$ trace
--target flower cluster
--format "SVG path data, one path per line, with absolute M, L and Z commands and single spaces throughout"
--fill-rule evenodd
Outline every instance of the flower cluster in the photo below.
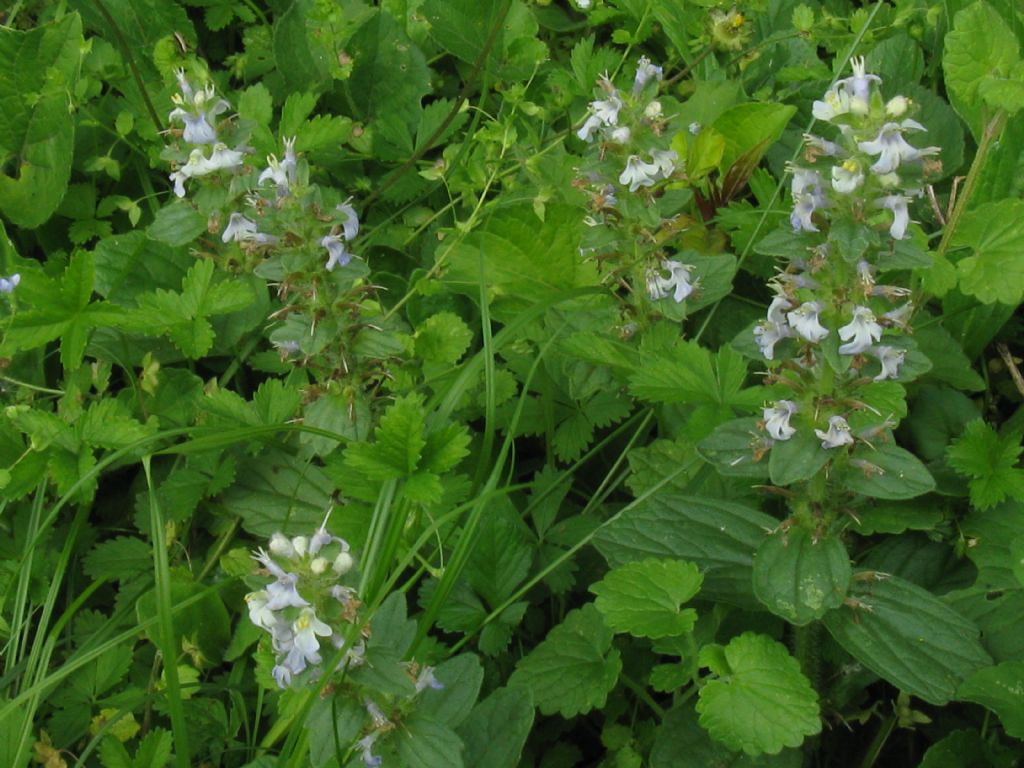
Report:
M 913 104 L 901 95 L 884 102 L 879 91 L 880 77 L 866 73 L 863 59 L 852 60 L 853 76 L 837 82 L 813 108 L 815 117 L 838 128 L 836 142 L 809 134 L 804 137 L 807 165 L 790 167 L 793 204 L 790 223 L 799 242 L 808 243 L 803 233 L 816 233 L 804 254 L 797 254 L 769 285 L 775 290 L 765 318 L 753 330 L 762 357 L 771 362 L 773 380 L 794 390 L 794 396 L 765 405 L 762 426 L 772 441 L 789 441 L 800 428 L 812 429 L 826 451 L 855 445 L 857 438 L 848 421 L 850 408 L 863 407 L 862 386 L 900 377 L 910 343 L 903 337 L 912 308 L 908 288 L 878 283 L 883 255 L 892 249 L 892 243 L 909 237 L 909 202 L 921 194 L 922 176 L 935 166 L 936 147 L 916 148 L 906 138 L 926 129 L 907 115 Z
M 193 145 L 186 161 L 170 174 L 176 196 L 180 198 L 186 195 L 185 182 L 191 179 L 209 175 L 219 171 L 236 171 L 243 167 L 245 148 L 229 149 L 227 145 L 219 140 L 215 118 L 231 109 L 228 101 L 216 97 L 212 83 L 199 90 L 194 89 L 183 70 L 177 70 L 176 75 L 180 91 L 172 97 L 175 107 L 170 113 L 168 119 L 172 123 L 182 123 L 181 139 L 187 144 Z
M 638 62 L 630 89 L 621 91 L 606 75 L 597 80 L 601 97 L 591 102 L 586 117 L 576 133 L 593 148 L 581 173 L 581 187 L 587 190 L 591 202 L 590 211 L 585 221 L 593 230 L 581 250 L 605 265 L 612 259 L 620 262 L 608 277 L 621 282 L 629 274 L 633 275 L 632 283 L 644 282 L 648 299 L 654 302 L 670 298 L 678 305 L 695 291 L 700 281 L 691 276 L 696 267 L 671 258 L 663 250 L 656 230 L 666 222 L 659 220 L 653 228 L 650 220 L 658 192 L 682 172 L 682 161 L 666 140 L 668 120 L 657 91 L 664 77 L 663 69 L 643 56 Z M 619 198 L 628 192 L 636 197 L 629 200 Z
M 311 537 L 298 536 L 290 538 L 276 532 L 270 539 L 269 550 L 260 549 L 253 555 L 265 574 L 275 579 L 264 588 L 246 595 L 250 619 L 255 625 L 269 632 L 276 660 L 272 673 L 280 688 L 287 688 L 308 670 L 314 671 L 311 677 L 318 678 L 322 662 L 321 639 L 327 640 L 336 652 L 344 647 L 343 626 L 355 622 L 359 603 L 352 588 L 342 583 L 342 579 L 355 565 L 348 543 L 328 532 L 324 523 Z M 364 647 L 362 641 L 351 646 L 340 662 L 340 666 L 357 666 L 363 662 Z

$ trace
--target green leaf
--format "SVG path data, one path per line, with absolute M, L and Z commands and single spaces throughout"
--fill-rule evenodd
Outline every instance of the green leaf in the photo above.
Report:
M 429 712 L 432 719 L 453 728 L 458 727 L 466 719 L 476 702 L 483 679 L 484 671 L 477 656 L 468 653 L 459 655 L 440 664 L 435 670 L 435 677 L 444 687 L 440 689 L 427 688 L 418 696 L 424 711 Z
M 181 352 L 192 359 L 199 359 L 209 352 L 214 342 L 214 332 L 208 318 L 245 309 L 254 299 L 248 283 L 227 278 L 214 282 L 214 262 L 203 259 L 195 262 L 182 280 L 180 294 L 161 289 L 137 296 L 138 309 L 132 313 L 127 324 L 129 328 L 146 333 L 168 335 Z
M 486 766 L 490 768 L 516 768 L 534 720 L 534 707 L 527 689 L 502 687 L 496 690 L 478 704 L 457 730 L 465 745 L 465 764 L 472 766 Z
M 703 578 L 697 565 L 685 561 L 649 558 L 644 560 L 627 564 L 612 570 L 602 580 L 590 586 L 589 591 L 596 595 L 595 605 L 603 616 L 607 625 L 617 633 L 628 633 L 638 637 L 656 638 L 679 635 L 692 631 L 698 613 L 693 609 L 682 609 L 682 604 L 693 598 L 700 588 Z
M 747 103 L 734 106 L 724 112 L 714 121 L 712 128 L 724 137 L 725 145 L 720 164 L 720 170 L 724 173 L 730 169 L 737 160 L 744 157 L 755 165 L 770 145 L 778 139 L 796 111 L 796 107 L 775 103 Z
M 265 126 L 270 124 L 273 114 L 273 100 L 270 92 L 262 81 L 250 86 L 240 93 L 238 100 L 238 112 L 240 117 L 246 120 L 250 120 L 257 125 Z
M 430 72 L 423 53 L 406 35 L 399 24 L 386 11 L 378 11 L 358 29 L 350 40 L 350 49 L 354 64 L 351 75 L 349 92 L 363 119 L 393 122 L 401 126 L 411 145 L 411 131 L 419 116 L 423 96 L 430 92 Z
M 1013 554 L 1013 544 L 1024 529 L 1024 504 L 1013 499 L 985 512 L 973 511 L 961 523 L 963 534 L 970 544 L 965 552 L 978 569 L 977 584 L 991 590 L 1019 588 L 1020 584 L 1013 571 L 1019 564 Z
M 1014 33 L 1004 22 L 1002 18 L 987 2 L 973 2 L 955 15 L 952 29 L 945 37 L 943 60 L 946 87 L 953 106 L 969 126 L 976 139 L 980 138 L 982 130 L 983 96 L 978 90 L 985 78 L 992 76 L 1006 76 L 1019 59 L 1019 45 Z
M 977 731 L 956 730 L 933 744 L 924 755 L 918 768 L 995 768 L 998 764 L 993 758 L 989 745 Z
M 763 396 L 759 393 L 754 398 L 752 390 L 743 387 L 747 371 L 747 361 L 738 353 L 728 347 L 712 352 L 692 341 L 680 341 L 673 349 L 650 354 L 630 377 L 630 390 L 639 398 L 653 402 L 668 403 L 705 403 L 740 408 L 749 410 L 758 404 Z
M 374 443 L 358 443 L 349 445 L 345 452 L 346 464 L 374 479 L 381 480 L 404 477 L 413 473 L 419 465 L 426 442 L 423 436 L 425 416 L 422 397 L 415 395 L 407 395 L 396 400 L 384 413 L 374 433 L 375 439 Z
M 774 447 L 759 425 L 760 420 L 754 416 L 728 421 L 718 426 L 710 435 L 700 442 L 699 451 L 706 460 L 715 465 L 715 469 L 723 476 L 767 480 L 770 473 L 770 453 L 767 449 Z M 768 461 L 763 457 L 767 451 L 769 456 Z
M 312 86 L 330 83 L 326 47 L 313 40 L 312 24 L 306 18 L 315 3 L 311 0 L 294 0 L 275 20 L 273 32 L 273 53 L 277 65 L 276 70 L 282 77 L 288 91 L 297 92 L 307 90 Z
M 398 754 L 402 765 L 412 768 L 461 768 L 464 764 L 462 757 L 463 745 L 457 734 L 447 726 L 418 712 L 403 721 L 403 727 L 395 730 Z
M 312 768 L 318 768 L 330 762 L 336 756 L 336 741 L 343 745 L 356 741 L 366 718 L 366 711 L 362 704 L 340 693 L 336 693 L 332 696 L 319 697 L 315 700 L 303 724 L 309 739 L 309 757 Z
M 825 626 L 838 643 L 860 663 L 902 690 L 935 705 L 942 705 L 955 698 L 957 687 L 976 670 L 992 662 L 980 644 L 978 628 L 927 591 L 899 578 L 869 572 L 855 577 L 850 591 L 853 602 L 824 616 Z
M 969 490 L 972 505 L 980 509 L 988 509 L 1009 498 L 1017 500 L 1024 499 L 1024 469 L 1016 467 L 1022 450 L 1020 435 L 1012 432 L 1001 436 L 980 418 L 968 424 L 963 434 L 952 442 L 947 451 L 948 463 L 960 474 L 969 477 Z
M 117 579 L 124 584 L 151 573 L 153 566 L 153 555 L 150 546 L 141 539 L 123 536 L 119 536 L 99 543 L 86 556 L 83 566 L 84 572 L 93 579 L 108 577 Z
M 835 536 L 826 535 L 818 538 L 816 533 L 796 524 L 785 530 L 780 530 L 765 540 L 754 556 L 753 571 L 753 592 L 769 610 L 793 624 L 802 626 L 820 618 L 828 611 L 841 605 L 846 595 L 852 573 L 849 556 L 841 540 Z
M 105 302 L 90 303 L 94 282 L 93 255 L 84 251 L 76 251 L 59 281 L 49 279 L 39 272 L 33 271 L 23 275 L 18 294 L 34 309 L 17 314 L 12 321 L 4 343 L 15 350 L 25 350 L 40 347 L 57 338 L 61 339 L 61 364 L 68 370 L 76 369 L 81 363 L 86 344 L 93 329 L 102 326 L 114 326 L 121 322 L 123 315 L 121 310 Z
M 839 482 L 847 489 L 869 497 L 891 500 L 911 499 L 934 490 L 935 482 L 927 468 L 914 454 L 893 444 L 883 444 L 874 448 L 858 446 L 851 456 L 851 460 L 839 478 Z
M 123 235 L 114 235 L 97 243 L 93 252 L 95 264 L 95 291 L 115 304 L 125 306 L 134 305 L 137 294 L 157 288 L 169 289 L 179 287 L 189 267 L 194 263 L 194 259 L 185 248 L 175 248 L 154 240 L 141 231 L 136 230 Z
M 821 732 L 821 723 L 817 695 L 796 661 L 783 645 L 764 635 L 747 632 L 730 641 L 719 658 L 701 651 L 701 666 L 709 666 L 716 677 L 708 680 L 700 690 L 696 709 L 700 715 L 699 722 L 714 738 L 730 748 L 754 755 L 779 753 L 784 747 L 798 747 L 806 737 Z
M 454 364 L 460 359 L 469 347 L 473 334 L 466 323 L 459 316 L 452 312 L 441 312 L 427 318 L 417 329 L 415 335 L 415 351 L 417 356 L 428 362 Z
M 539 221 L 529 204 L 501 208 L 449 252 L 445 282 L 451 289 L 475 298 L 479 297 L 481 281 L 485 285 L 496 319 L 505 319 L 538 302 L 544 301 L 556 293 L 580 286 L 598 285 L 599 278 L 593 265 L 579 258 L 578 247 L 583 224 L 577 210 L 566 206 L 548 205 L 544 222 Z
M 613 568 L 651 556 L 691 561 L 699 565 L 704 577 L 701 594 L 704 599 L 755 609 L 762 607 L 753 594 L 751 585 L 753 556 L 767 533 L 779 524 L 775 518 L 743 505 L 711 499 L 665 493 L 648 498 L 626 510 L 599 530 L 594 539 L 595 545 Z
M 567 718 L 603 707 L 609 693 L 616 684 L 622 665 L 619 651 L 611 647 L 613 632 L 605 625 L 596 607 L 589 603 L 581 608 L 569 612 L 563 622 L 551 629 L 546 638 L 518 663 L 508 682 L 510 687 L 521 686 L 529 690 L 537 707 L 546 715 L 558 713 Z
M 1017 739 L 1024 739 L 1024 662 L 1014 661 L 983 669 L 975 673 L 960 686 L 957 697 L 983 705 L 997 713 L 1007 733 Z
M 16 168 L 15 177 L 0 171 L 0 211 L 19 227 L 36 228 L 48 220 L 60 203 L 67 187 L 74 153 L 74 121 L 69 114 L 78 79 L 84 41 L 82 35 L 82 21 L 78 13 L 69 13 L 60 20 L 25 32 L 8 27 L 0 27 L 0 132 L 0 168 Z
M 970 247 L 972 255 L 961 260 L 957 266 L 961 290 L 966 294 L 974 296 L 984 303 L 1018 304 L 1024 296 L 1024 255 L 1018 246 L 1024 236 L 1024 200 L 1014 199 L 987 203 L 966 211 L 950 242 L 954 246 Z
M 147 229 L 147 235 L 152 239 L 166 244 L 173 247 L 186 245 L 190 243 L 201 234 L 207 231 L 207 220 L 191 205 L 184 201 L 174 201 L 159 210 L 153 222 Z
M 1009 77 L 993 76 L 985 76 L 978 85 L 978 92 L 986 103 L 993 107 L 1004 110 L 1011 116 L 1024 107 L 1024 62 L 1018 61 L 1012 70 Z
M 287 97 L 282 108 L 281 117 L 278 130 L 281 136 L 288 137 L 296 135 L 299 131 L 302 124 L 312 112 L 318 100 L 317 94 L 305 92 L 292 92 Z
M 810 479 L 815 476 L 832 457 L 828 449 L 824 449 L 819 438 L 809 429 L 799 429 L 789 440 L 777 441 L 772 445 L 768 463 L 771 481 L 775 486 L 785 486 Z
M 927 375 L 928 379 L 941 381 L 959 389 L 970 391 L 980 391 L 986 389 L 986 383 L 974 370 L 970 361 L 955 340 L 945 328 L 935 323 L 916 328 L 914 338 L 919 348 L 931 362 L 932 366 Z

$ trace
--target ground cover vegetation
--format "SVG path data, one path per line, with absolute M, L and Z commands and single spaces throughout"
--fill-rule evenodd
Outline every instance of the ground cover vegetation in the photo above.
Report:
M 0 19 L 0 766 L 129 768 L 716 766 L 1018 766 L 1024 753 L 1024 415 L 1018 306 L 1024 296 L 1024 14 L 1015 0 L 757 0 L 735 5 L 706 0 L 14 0 Z

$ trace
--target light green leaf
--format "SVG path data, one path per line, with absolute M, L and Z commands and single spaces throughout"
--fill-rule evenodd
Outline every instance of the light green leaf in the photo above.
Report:
M 173 248 L 148 237 L 146 233 L 136 230 L 123 235 L 115 235 L 97 242 L 93 253 L 95 264 L 95 291 L 115 304 L 125 306 L 134 305 L 137 294 L 158 288 L 169 289 L 179 287 L 188 269 L 196 261 L 185 248 Z
M 809 736 L 821 731 L 821 723 L 817 695 L 800 669 L 799 663 L 789 653 L 785 646 L 764 635 L 748 632 L 735 638 L 723 649 L 724 665 L 718 663 L 722 658 L 711 660 L 702 650 L 701 665 L 712 663 L 711 671 L 718 676 L 708 680 L 700 690 L 697 706 L 700 724 L 718 741 L 735 750 L 741 750 L 750 755 L 777 754 L 785 747 L 797 747 Z
M 527 689 L 502 687 L 496 690 L 474 708 L 465 722 L 459 727 L 458 732 L 465 745 L 465 764 L 472 766 L 486 766 L 490 768 L 516 768 L 534 719 L 534 707 Z
M 82 21 L 77 13 L 68 13 L 61 20 L 26 31 L 0 26 L 0 136 L 0 168 L 16 168 L 15 177 L 0 171 L 0 211 L 18 226 L 32 228 L 40 226 L 54 213 L 65 193 L 73 160 L 75 120 L 70 115 L 83 50 Z
M 578 252 L 582 223 L 577 210 L 564 206 L 548 205 L 543 223 L 537 218 L 529 204 L 501 208 L 450 251 L 445 282 L 452 290 L 469 295 L 475 299 L 479 296 L 481 280 L 486 287 L 495 317 L 507 318 L 525 308 L 571 288 L 599 284 L 599 278 L 593 265 L 580 259 Z
M 1001 435 L 979 418 L 968 424 L 963 434 L 952 442 L 947 451 L 948 463 L 960 474 L 969 477 L 969 488 L 972 505 L 980 509 L 988 509 L 1009 498 L 1017 500 L 1024 499 L 1024 470 L 1017 466 L 1022 449 L 1020 435 L 1016 433 Z
M 181 200 L 172 202 L 159 210 L 153 222 L 147 229 L 147 235 L 152 239 L 170 246 L 183 246 L 190 243 L 201 234 L 207 231 L 207 220 L 194 208 L 187 202 Z
M 815 533 L 799 525 L 794 525 L 787 530 L 780 530 L 765 540 L 754 556 L 753 585 L 755 594 L 769 610 L 793 624 L 802 626 L 822 617 L 826 612 L 841 605 L 846 595 L 852 573 L 849 556 L 839 537 L 826 535 L 818 538 Z
M 571 611 L 561 623 L 550 630 L 546 638 L 518 663 L 508 682 L 510 687 L 520 686 L 529 689 L 538 708 L 546 715 L 558 713 L 567 718 L 603 707 L 609 693 L 616 684 L 622 665 L 619 652 L 611 646 L 613 633 L 604 623 L 594 604 L 589 603 L 581 608 Z
M 378 480 L 401 477 L 412 474 L 417 468 L 426 442 L 423 436 L 425 414 L 422 397 L 415 395 L 408 395 L 398 399 L 387 409 L 374 433 L 375 439 L 374 443 L 355 443 L 348 446 L 345 452 L 346 463 L 354 469 Z
M 978 92 L 986 103 L 996 108 L 1004 110 L 1012 116 L 1024 107 L 1024 62 L 1017 61 L 1009 77 L 993 76 L 985 76 L 978 85 Z
M 682 341 L 672 349 L 649 355 L 630 377 L 630 390 L 638 397 L 652 402 L 669 403 L 704 403 L 749 409 L 760 401 L 761 394 L 755 399 L 750 391 L 743 388 L 747 367 L 745 359 L 729 347 L 723 347 L 717 352 L 712 352 L 692 341 Z
M 628 633 L 638 637 L 658 638 L 683 634 L 692 630 L 697 618 L 697 612 L 692 609 L 681 609 L 682 604 L 692 599 L 699 589 L 703 578 L 697 565 L 686 561 L 649 558 L 642 561 L 630 563 L 613 570 L 588 590 L 596 596 L 595 604 L 610 628 L 617 633 Z
M 729 170 L 737 160 L 743 158 L 755 165 L 768 147 L 778 139 L 796 111 L 796 107 L 775 103 L 746 103 L 737 105 L 727 110 L 716 119 L 711 127 L 725 138 L 725 146 L 719 166 L 723 174 Z
M 961 290 L 985 303 L 999 302 L 1007 304 L 1018 304 L 1024 296 L 1024 252 L 1018 247 L 1024 235 L 1024 201 L 1016 199 L 987 203 L 967 211 L 963 216 L 952 240 L 952 246 L 964 246 L 971 249 L 972 253 L 957 264 Z
M 651 497 L 630 508 L 599 530 L 594 539 L 595 545 L 613 567 L 651 556 L 691 561 L 697 564 L 703 573 L 702 598 L 755 609 L 762 607 L 753 594 L 751 585 L 753 556 L 767 533 L 779 524 L 775 518 L 743 505 L 711 499 L 666 493 Z
M 991 663 L 991 659 L 980 644 L 978 628 L 927 591 L 898 577 L 867 573 L 855 578 L 849 594 L 854 602 L 826 614 L 822 620 L 835 640 L 860 663 L 904 691 L 935 705 L 942 705 L 955 697 L 958 686 L 976 670 Z
M 1024 739 L 1024 662 L 1014 661 L 983 669 L 975 673 L 962 684 L 958 691 L 958 698 L 965 699 L 982 705 L 996 712 L 1007 733 L 1017 739 Z
M 976 139 L 981 136 L 982 126 L 983 98 L 979 88 L 986 77 L 1007 75 L 1019 59 L 1019 45 L 1013 32 L 994 9 L 986 2 L 973 2 L 954 16 L 952 30 L 946 34 L 943 57 L 943 66 L 947 91 L 953 106 L 969 126 Z
M 453 312 L 441 312 L 427 318 L 417 329 L 415 335 L 415 351 L 417 356 L 428 362 L 455 364 L 467 350 L 474 336 L 465 321 Z

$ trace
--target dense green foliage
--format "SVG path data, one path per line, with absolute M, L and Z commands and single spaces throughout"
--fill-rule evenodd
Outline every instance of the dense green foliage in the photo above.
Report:
M 483 0 L 16 0 L 0 16 L 0 589 L 0 766 L 339 768 L 783 766 L 1018 766 L 1024 753 L 1024 380 L 1017 309 L 1024 295 L 1024 12 L 1011 0 Z

